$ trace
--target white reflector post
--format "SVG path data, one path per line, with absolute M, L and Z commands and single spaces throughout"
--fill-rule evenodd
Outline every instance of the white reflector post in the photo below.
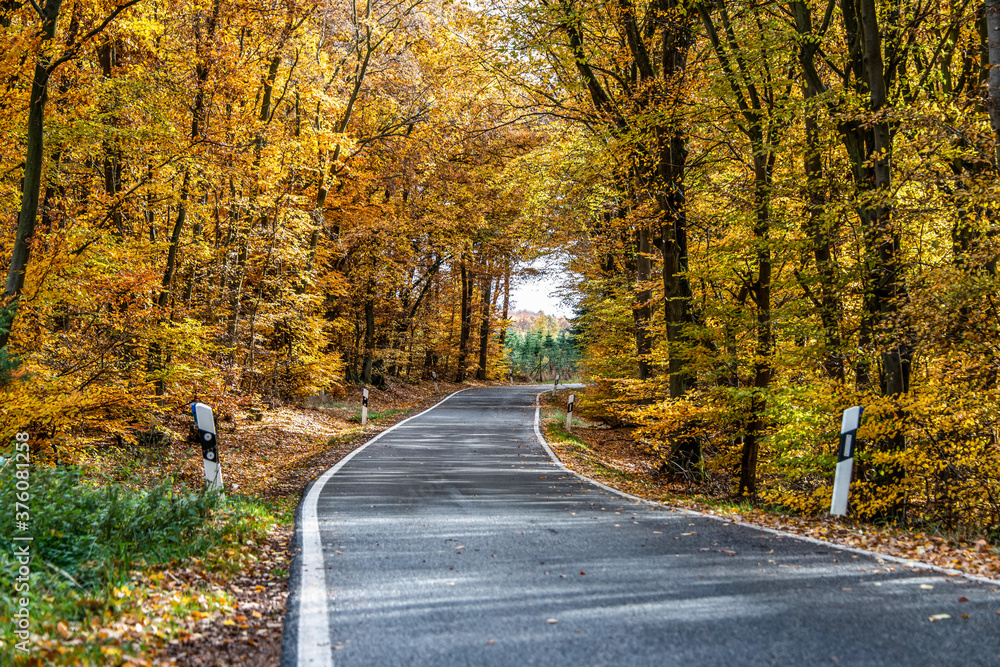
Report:
M 368 406 L 369 392 L 367 388 L 363 388 L 362 397 L 362 412 L 361 425 L 364 426 L 366 425 L 368 418 Z
M 853 468 L 853 457 L 856 441 L 856 432 L 859 427 L 863 410 L 862 406 L 854 406 L 844 411 L 842 421 L 841 434 L 830 514 L 834 516 L 844 516 L 847 511 L 850 484 Z
M 567 413 L 566 428 L 567 432 L 571 432 L 572 424 L 572 418 L 575 399 L 575 394 L 570 394 L 568 401 Z
M 205 404 L 198 402 L 192 404 L 192 412 L 194 417 L 198 440 L 202 447 L 205 482 L 208 486 L 219 490 L 223 490 L 223 480 L 217 445 L 217 436 L 212 409 Z
M 555 395 L 558 384 L 559 384 L 560 374 L 557 373 L 555 377 L 552 393 L 554 395 Z
M 434 387 L 435 393 L 438 393 L 438 385 L 436 372 L 432 371 L 431 374 L 434 383 Z

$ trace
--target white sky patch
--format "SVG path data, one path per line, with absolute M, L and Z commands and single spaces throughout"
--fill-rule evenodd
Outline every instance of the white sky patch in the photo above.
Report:
M 511 291 L 511 311 L 524 310 L 535 312 L 541 311 L 548 315 L 553 315 L 559 317 L 571 318 L 573 314 L 571 305 L 564 302 L 559 293 L 562 285 L 569 277 L 561 265 L 549 263 L 547 267 L 545 260 L 536 260 L 530 267 L 545 272 L 533 278 L 521 278 Z

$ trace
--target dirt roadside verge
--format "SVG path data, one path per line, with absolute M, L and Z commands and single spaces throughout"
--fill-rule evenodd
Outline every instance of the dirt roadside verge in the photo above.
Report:
M 81 597 L 79 610 L 66 616 L 40 618 L 34 642 L 38 651 L 18 664 L 34 665 L 195 666 L 270 666 L 279 664 L 289 575 L 295 510 L 307 485 L 349 453 L 393 425 L 437 403 L 458 389 L 493 383 L 437 383 L 406 384 L 390 382 L 384 390 L 371 390 L 368 424 L 362 429 L 360 391 L 352 389 L 350 395 L 309 402 L 310 407 L 271 405 L 243 398 L 214 406 L 226 498 L 210 518 L 204 534 L 190 537 L 211 540 L 208 547 L 192 555 L 151 562 L 137 561 L 124 581 L 116 583 L 103 602 L 99 593 Z M 180 409 L 168 416 L 157 442 L 107 443 L 75 461 L 88 485 L 141 493 L 167 483 L 177 497 L 202 488 L 201 448 L 188 436 L 193 422 L 189 412 Z
M 399 387 L 386 392 L 372 392 L 371 413 L 375 418 L 363 429 L 352 419 L 357 417 L 354 405 L 315 410 L 281 408 L 262 415 L 261 421 L 245 424 L 246 434 L 239 429 L 233 438 L 254 439 L 284 443 L 286 447 L 272 449 L 268 458 L 269 469 L 261 479 L 247 478 L 255 493 L 288 507 L 285 521 L 273 531 L 268 544 L 262 546 L 260 564 L 234 578 L 219 583 L 220 588 L 233 600 L 232 612 L 207 618 L 195 632 L 167 644 L 151 661 L 155 665 L 267 667 L 279 664 L 291 557 L 290 546 L 294 531 L 294 511 L 306 486 L 351 452 L 392 426 L 436 404 L 455 391 L 474 385 L 439 382 L 439 391 L 435 394 L 432 384 Z M 275 458 L 275 449 L 291 448 L 296 455 Z
M 541 430 L 551 449 L 568 468 L 618 490 L 646 499 L 689 510 L 820 540 L 835 544 L 943 568 L 950 577 L 964 575 L 987 580 L 1000 587 L 1000 552 L 984 539 L 972 541 L 941 534 L 861 523 L 850 518 L 806 517 L 778 513 L 753 506 L 745 502 L 735 502 L 720 493 L 711 495 L 696 491 L 684 480 L 671 479 L 659 474 L 659 459 L 636 442 L 632 428 L 625 426 L 611 426 L 584 411 L 574 409 L 574 426 L 571 434 L 565 431 L 566 405 L 569 393 L 583 393 L 580 389 L 561 389 L 554 395 L 548 391 L 541 395 Z

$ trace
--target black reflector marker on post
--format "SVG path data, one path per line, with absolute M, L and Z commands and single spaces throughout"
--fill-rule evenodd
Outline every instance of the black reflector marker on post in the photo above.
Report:
M 571 432 L 571 425 L 574 405 L 575 399 L 575 394 L 570 394 L 568 401 L 567 413 L 566 428 L 567 432 Z
M 853 466 L 853 457 L 856 440 L 856 432 L 859 427 L 863 409 L 860 405 L 846 409 L 843 414 L 839 449 L 830 514 L 834 516 L 842 516 L 846 514 Z
M 364 426 L 366 425 L 368 418 L 368 406 L 369 392 L 367 388 L 363 388 L 362 395 L 362 412 L 361 425 Z
M 197 436 L 202 448 L 205 479 L 208 486 L 219 490 L 223 490 L 223 480 L 217 446 L 217 436 L 212 409 L 204 403 L 196 402 L 191 405 L 197 431 Z

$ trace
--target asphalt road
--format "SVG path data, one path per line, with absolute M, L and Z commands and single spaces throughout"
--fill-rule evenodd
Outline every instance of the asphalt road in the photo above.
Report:
M 433 666 L 528 665 L 1000 665 L 1000 595 L 995 587 L 891 563 L 738 525 L 631 501 L 582 480 L 554 465 L 537 440 L 533 428 L 535 387 L 468 389 L 384 435 L 310 490 L 315 518 L 309 519 L 309 494 L 300 508 L 296 561 L 284 638 L 283 665 Z M 950 614 L 950 619 L 928 621 L 936 614 Z

